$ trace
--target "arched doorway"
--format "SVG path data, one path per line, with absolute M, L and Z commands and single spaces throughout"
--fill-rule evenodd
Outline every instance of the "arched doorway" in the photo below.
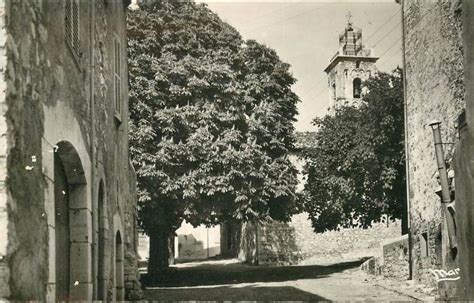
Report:
M 55 246 L 56 300 L 87 300 L 89 295 L 87 286 L 90 282 L 91 265 L 88 261 L 91 253 L 89 234 L 91 227 L 91 211 L 87 206 L 87 186 L 83 167 L 79 155 L 70 142 L 62 141 L 56 145 L 54 159 L 55 231 Z
M 124 275 L 123 252 L 123 247 L 121 235 L 119 231 L 118 231 L 115 238 L 115 297 L 115 301 L 124 301 Z

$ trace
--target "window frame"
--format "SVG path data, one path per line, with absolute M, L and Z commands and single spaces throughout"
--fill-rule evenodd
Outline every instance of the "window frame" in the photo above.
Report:
M 79 67 L 80 60 L 82 56 L 81 46 L 80 27 L 81 22 L 80 5 L 80 0 L 66 0 L 64 6 L 64 34 L 66 43 L 71 52 L 76 63 Z
M 123 85 L 122 78 L 122 42 L 118 34 L 114 31 L 113 42 L 113 92 L 114 112 L 114 116 L 117 122 L 120 123 L 122 122 L 123 108 L 123 100 L 122 83 Z

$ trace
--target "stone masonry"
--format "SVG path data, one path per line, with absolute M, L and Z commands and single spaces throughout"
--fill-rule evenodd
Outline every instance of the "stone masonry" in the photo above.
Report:
M 136 210 L 135 173 L 129 162 L 128 147 L 128 88 L 126 57 L 125 11 L 129 3 L 125 1 L 81 1 L 77 0 L 55 1 L 32 0 L 28 1 L 0 0 L 0 137 L 0 230 L 7 230 L 7 238 L 0 237 L 0 298 L 15 300 L 55 301 L 60 300 L 106 300 L 141 299 L 136 253 Z
M 379 59 L 374 54 L 373 50 L 366 49 L 362 43 L 362 30 L 353 26 L 350 20 L 344 30 L 339 36 L 339 49 L 330 61 L 329 65 L 324 70 L 327 74 L 328 78 L 329 94 L 329 106 L 330 112 L 334 112 L 334 110 L 342 106 L 359 106 L 362 99 L 362 82 L 365 81 L 376 74 L 377 70 L 375 63 Z
M 235 257 L 254 265 L 265 265 L 318 264 L 342 262 L 349 260 L 355 260 L 367 257 L 382 257 L 381 243 L 399 237 L 401 230 L 400 221 L 385 223 L 374 223 L 373 227 L 365 229 L 355 228 L 342 228 L 338 231 L 331 231 L 323 233 L 315 233 L 312 227 L 307 212 L 293 216 L 291 221 L 287 223 L 279 222 L 267 222 L 258 226 L 252 223 L 236 224 L 224 224 L 221 230 L 221 251 L 223 255 Z M 408 272 L 408 265 L 396 261 L 393 267 L 404 267 L 395 269 L 401 272 Z
M 288 265 L 297 264 L 300 257 L 298 249 L 295 242 L 294 233 L 294 229 L 287 224 L 282 222 L 273 221 L 263 224 L 243 223 L 242 228 L 238 256 L 240 260 L 255 265 Z
M 403 0 L 405 48 L 407 153 L 408 185 L 410 211 L 413 277 L 416 283 L 421 283 L 431 287 L 438 287 L 442 298 L 455 297 L 456 282 L 452 282 L 437 284 L 432 273 L 433 269 L 449 270 L 456 267 L 454 257 L 448 250 L 448 240 L 444 214 L 441 207 L 440 198 L 434 193 L 440 188 L 434 175 L 437 171 L 432 131 L 429 125 L 433 120 L 442 121 L 442 137 L 447 161 L 453 156 L 454 144 L 457 138 L 456 121 L 458 116 L 465 107 L 464 96 L 463 59 L 461 32 L 461 0 L 443 1 Z
M 460 291 L 458 299 L 465 301 L 474 301 L 474 238 L 472 235 L 474 224 L 474 208 L 472 207 L 474 199 L 474 92 L 474 1 L 463 1 L 462 6 L 464 59 L 465 69 L 465 82 L 466 92 L 465 96 L 466 104 L 466 113 L 459 116 L 458 123 L 460 139 L 456 147 L 454 171 L 455 169 L 456 213 L 456 221 L 457 237 L 459 248 L 459 264 L 461 280 Z
M 295 243 L 299 250 L 301 256 L 299 264 L 314 264 L 329 263 L 381 255 L 380 248 L 381 243 L 395 237 L 399 237 L 401 233 L 400 221 L 385 223 L 374 223 L 372 227 L 367 229 L 357 228 L 342 228 L 338 231 L 329 231 L 322 233 L 315 233 L 312 227 L 307 213 L 301 213 L 293 216 L 291 221 L 287 224 L 294 230 Z
M 406 281 L 409 276 L 409 266 L 408 239 L 408 235 L 404 235 L 397 238 L 388 240 L 389 241 L 381 243 L 382 253 L 382 258 L 380 262 L 382 266 L 381 272 L 384 277 L 391 278 L 400 281 Z

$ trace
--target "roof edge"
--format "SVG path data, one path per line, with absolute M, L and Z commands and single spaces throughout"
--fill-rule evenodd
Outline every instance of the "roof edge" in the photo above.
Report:
M 369 56 L 371 57 L 354 56 L 342 55 L 338 55 L 330 61 L 329 65 L 323 70 L 327 73 L 328 73 L 328 71 L 334 67 L 337 63 L 343 59 L 350 61 L 357 61 L 357 60 L 361 61 L 365 61 L 376 62 L 379 58 L 380 57 L 375 57 Z

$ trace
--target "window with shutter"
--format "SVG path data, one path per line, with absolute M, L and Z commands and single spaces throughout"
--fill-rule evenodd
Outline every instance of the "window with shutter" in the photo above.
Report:
M 119 39 L 117 35 L 115 35 L 114 44 L 114 98 L 115 108 L 116 114 L 118 119 L 121 120 L 122 110 L 121 77 L 121 44 Z
M 66 0 L 65 7 L 65 32 L 66 40 L 77 59 L 81 55 L 80 48 L 80 43 L 79 26 L 80 22 L 79 17 L 80 19 L 79 8 L 79 0 Z

